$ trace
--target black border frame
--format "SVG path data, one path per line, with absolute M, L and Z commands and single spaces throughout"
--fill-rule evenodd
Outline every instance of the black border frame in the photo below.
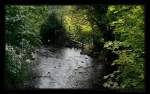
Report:
M 50 93 L 59 93 L 63 94 L 78 93 L 95 93 L 99 94 L 103 93 L 106 94 L 117 93 L 121 94 L 120 93 L 143 94 L 145 93 L 150 94 L 149 87 L 150 79 L 147 74 L 148 72 L 148 68 L 149 64 L 147 59 L 150 52 L 147 48 L 149 47 L 148 44 L 150 43 L 146 43 L 146 40 L 148 40 L 148 31 L 147 33 L 148 25 L 147 27 L 149 20 L 147 19 L 149 16 L 150 18 L 150 14 L 148 17 L 148 7 L 145 3 L 144 0 L 109 0 L 105 1 L 105 0 L 97 2 L 99 1 L 97 0 L 85 0 L 81 2 L 81 0 L 61 0 L 63 1 L 57 0 L 22 0 L 10 0 L 6 1 L 2 1 L 2 2 L 0 5 L 0 65 L 1 63 L 0 67 L 2 76 L 0 80 L 0 84 L 3 86 L 1 88 L 4 93 L 15 93 L 13 94 L 20 93 L 26 93 L 24 94 L 33 93 L 43 93 L 41 94 Z M 144 5 L 145 7 L 145 41 L 145 53 L 146 51 L 145 60 L 145 90 L 143 91 L 136 91 L 128 92 L 124 90 L 106 90 L 88 89 L 42 89 L 24 90 L 8 90 L 4 89 L 3 84 L 4 86 L 3 80 L 4 82 L 4 76 L 3 78 L 4 72 L 4 65 L 5 47 L 5 12 L 5 5 L 83 5 L 81 4 L 85 5 L 96 4 L 108 4 L 112 5 L 119 4 L 127 4 L 136 5 L 134 4 L 140 5 Z M 146 19 L 146 14 L 147 16 L 147 18 Z

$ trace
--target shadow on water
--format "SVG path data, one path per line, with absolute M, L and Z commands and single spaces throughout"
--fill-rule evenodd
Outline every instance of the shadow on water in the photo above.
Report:
M 27 84 L 26 88 L 76 88 L 74 89 L 83 88 L 103 88 L 102 85 L 101 80 L 104 74 L 107 70 L 107 67 L 103 64 L 105 63 L 98 62 L 94 62 L 93 58 L 90 57 L 86 55 L 81 54 L 81 49 L 64 47 L 62 48 L 46 47 L 42 47 L 38 49 L 36 49 L 35 57 L 36 55 L 36 57 L 33 64 L 29 66 L 30 80 L 31 81 L 26 82 Z

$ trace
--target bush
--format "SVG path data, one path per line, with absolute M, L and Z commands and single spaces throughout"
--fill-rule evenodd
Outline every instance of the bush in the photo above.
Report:
M 123 6 L 112 6 L 114 10 L 119 11 L 120 15 L 120 16 L 115 17 L 118 18 L 110 24 L 112 24 L 116 26 L 114 33 L 115 35 L 116 36 L 119 34 L 121 36 L 117 37 L 115 41 L 110 41 L 106 42 L 104 46 L 105 48 L 110 50 L 114 53 L 118 54 L 119 58 L 113 61 L 113 64 L 118 64 L 120 65 L 118 69 L 119 72 L 120 70 L 120 74 L 117 74 L 116 78 L 112 77 L 108 78 L 108 80 L 103 84 L 105 84 L 104 86 L 111 88 L 119 88 L 117 87 L 124 89 L 139 88 L 144 88 L 144 25 L 144 21 L 143 16 L 144 18 L 143 7 L 141 6 L 130 6 L 132 7 L 126 6 L 127 9 L 128 8 L 129 8 L 128 11 L 121 11 L 126 7 Z M 110 83 L 108 82 L 111 81 L 116 82 L 119 84 L 115 87 L 110 87 L 110 85 L 105 85 Z M 111 75 L 110 73 L 109 75 Z M 119 8 L 121 9 L 118 9 Z M 129 20 L 126 20 L 127 19 Z
M 6 44 L 5 67 L 5 87 L 10 89 L 17 88 L 23 88 L 24 86 L 23 84 L 24 82 L 27 78 L 27 67 L 29 63 L 32 63 L 31 59 L 32 57 L 31 53 L 34 51 L 35 47 L 40 46 L 41 43 L 39 29 L 40 31 L 40 26 L 45 19 L 44 19 L 47 12 L 47 7 L 45 6 L 34 6 L 36 7 L 30 6 L 23 6 L 7 5 L 6 8 L 6 15 L 5 19 L 6 31 Z M 41 21 L 38 21 L 39 20 Z
M 50 15 L 49 13 L 49 16 L 46 21 L 42 24 L 40 33 L 41 37 L 41 39 L 44 45 L 45 44 L 47 45 L 52 44 L 63 45 L 65 42 L 67 36 L 66 35 L 65 29 L 64 28 L 61 22 L 58 18 L 56 14 L 55 13 L 51 13 Z

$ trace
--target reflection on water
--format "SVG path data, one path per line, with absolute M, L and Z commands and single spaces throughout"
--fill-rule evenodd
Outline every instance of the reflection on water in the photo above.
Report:
M 44 48 L 46 47 L 42 47 L 39 49 L 37 49 L 37 53 L 35 54 L 36 58 L 34 63 L 30 68 L 31 77 L 31 81 L 29 82 L 30 86 L 30 87 L 37 88 L 94 88 L 98 83 L 99 77 L 101 76 L 104 69 L 104 68 L 103 64 L 99 63 L 92 63 L 93 59 L 90 57 L 89 56 L 80 54 L 81 50 L 80 49 L 70 48 L 64 48 L 58 49 L 50 47 Z

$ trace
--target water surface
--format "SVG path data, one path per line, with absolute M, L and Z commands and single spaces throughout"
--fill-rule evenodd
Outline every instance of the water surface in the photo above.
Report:
M 86 55 L 81 54 L 81 49 L 71 48 L 66 48 L 68 47 L 62 48 L 44 47 L 40 47 L 42 48 L 36 49 L 34 64 L 31 65 L 30 68 L 31 81 L 29 82 L 30 86 L 30 87 L 37 88 L 94 88 L 100 85 L 99 81 L 101 76 L 102 76 L 104 69 L 105 71 L 104 65 L 98 62 L 99 63 L 94 63 L 92 58 Z

